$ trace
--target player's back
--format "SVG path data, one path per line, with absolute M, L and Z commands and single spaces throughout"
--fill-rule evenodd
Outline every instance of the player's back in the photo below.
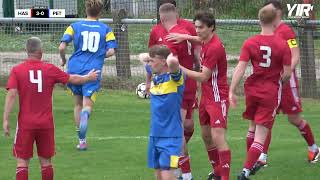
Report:
M 13 84 L 17 88 L 19 96 L 19 118 L 18 122 L 20 127 L 28 129 L 47 128 L 53 128 L 52 105 L 52 93 L 55 83 L 60 83 L 58 82 L 66 83 L 69 77 L 66 73 L 61 73 L 62 71 L 53 65 L 48 63 L 43 62 L 39 60 L 26 60 L 26 61 L 14 67 L 13 68 L 10 76 L 13 80 Z
M 269 86 L 275 87 L 279 87 L 279 82 L 283 68 L 283 64 L 284 65 L 290 64 L 291 55 L 290 50 L 286 42 L 280 38 L 274 35 L 256 35 L 246 40 L 243 46 L 241 55 L 240 56 L 240 60 L 250 60 L 253 67 L 253 72 L 247 79 L 245 83 L 248 86 L 253 86 L 261 90 L 268 91 Z
M 74 51 L 73 55 L 70 57 L 68 65 L 68 72 L 70 73 L 85 74 L 92 69 L 96 69 L 101 70 L 103 65 L 106 52 L 108 48 L 108 38 L 113 39 L 114 41 L 114 36 L 110 27 L 98 21 L 92 20 L 86 20 L 78 22 L 71 24 L 71 26 L 73 31 Z

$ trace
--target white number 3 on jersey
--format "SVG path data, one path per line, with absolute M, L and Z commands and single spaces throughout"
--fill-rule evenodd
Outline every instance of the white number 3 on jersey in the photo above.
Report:
M 42 92 L 42 72 L 41 70 L 37 70 L 37 79 L 35 79 L 34 72 L 35 71 L 31 70 L 29 72 L 29 76 L 30 82 L 38 85 L 38 89 L 37 87 L 38 92 Z
M 266 54 L 263 54 L 263 59 L 267 60 L 265 61 L 267 62 L 262 62 L 258 64 L 262 67 L 268 68 L 269 66 L 270 68 L 271 62 L 271 57 L 270 59 L 271 55 L 271 48 L 268 46 L 260 46 L 260 50 L 262 51 L 266 51 Z

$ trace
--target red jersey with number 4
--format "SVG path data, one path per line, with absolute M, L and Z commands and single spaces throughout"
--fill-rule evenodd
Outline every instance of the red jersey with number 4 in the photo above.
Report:
M 255 89 L 254 93 L 261 96 L 265 96 L 267 94 L 272 92 L 269 91 L 277 90 L 273 93 L 278 93 L 279 82 L 283 69 L 283 65 L 291 65 L 291 52 L 286 42 L 278 37 L 274 35 L 264 36 L 266 35 L 256 35 L 246 40 L 243 45 L 240 56 L 240 61 L 243 61 L 247 62 L 251 60 L 251 63 L 253 67 L 253 73 L 246 79 L 245 83 L 246 87 L 251 87 Z
M 52 94 L 55 83 L 61 83 L 66 84 L 69 78 L 69 75 L 61 70 L 57 67 L 52 64 L 46 63 L 42 61 L 38 60 L 27 59 L 26 61 L 18 65 L 13 67 L 10 74 L 7 85 L 6 89 L 17 89 L 19 94 L 19 107 L 18 124 L 18 128 L 23 129 L 37 129 L 54 128 L 54 124 L 52 112 Z
M 178 24 L 172 28 L 168 31 L 160 24 L 157 24 L 152 30 L 150 34 L 149 47 L 150 47 L 157 44 L 163 44 L 167 46 L 174 56 L 175 54 L 178 58 L 180 65 L 188 69 L 193 69 L 193 53 L 192 46 L 188 41 L 184 41 L 178 44 L 174 44 L 173 42 L 167 41 L 166 40 L 166 36 L 170 33 L 190 34 L 185 28 L 184 26 Z M 190 98 L 194 98 L 194 94 L 196 90 L 196 82 L 193 80 L 189 78 L 186 79 L 184 94 L 184 98 L 185 98 L 190 95 Z
M 212 70 L 212 74 L 208 81 L 202 82 L 201 89 L 202 87 L 202 97 L 209 101 L 219 102 L 224 100 L 228 100 L 228 92 L 229 90 L 227 76 L 227 62 L 225 49 L 221 41 L 217 35 L 214 35 L 210 41 L 202 46 L 202 49 L 200 54 L 201 60 L 201 65 L 211 70 Z

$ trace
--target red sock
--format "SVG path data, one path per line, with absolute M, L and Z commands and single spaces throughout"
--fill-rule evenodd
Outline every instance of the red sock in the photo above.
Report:
M 265 154 L 269 153 L 268 152 L 269 147 L 271 140 L 271 130 L 269 130 L 269 132 L 265 140 L 263 152 Z
M 184 130 L 184 135 L 186 142 L 187 143 L 188 143 L 192 136 L 194 132 L 194 129 L 190 130 L 192 131 L 188 131 Z
M 190 161 L 190 157 L 188 156 L 180 156 L 179 161 L 179 167 L 181 168 L 181 172 L 184 174 L 185 173 L 189 173 L 191 172 Z
M 311 145 L 315 144 L 314 137 L 311 129 L 309 125 L 305 120 L 301 120 L 299 126 L 296 127 L 300 130 L 301 135 L 303 136 L 306 141 L 308 145 L 309 146 L 313 146 Z
M 45 166 L 44 168 L 44 165 L 41 169 L 42 176 L 42 180 L 53 180 L 54 172 L 53 174 L 53 169 L 52 165 L 48 165 L 50 166 Z
M 229 180 L 230 169 L 231 157 L 231 152 L 230 150 L 227 150 L 223 151 L 219 151 L 220 166 L 220 170 L 221 180 Z
M 16 180 L 28 180 L 28 167 L 17 167 L 16 170 Z
M 245 163 L 244 168 L 249 169 L 251 169 L 253 166 L 257 161 L 260 155 L 263 151 L 263 145 L 257 142 L 253 142 L 253 143 L 250 148 L 248 152 L 247 153 L 247 158 Z
M 247 148 L 247 152 L 248 152 L 254 140 L 255 132 L 256 131 L 248 131 L 246 139 Z
M 209 160 L 213 168 L 214 174 L 216 175 L 220 175 L 220 172 L 218 166 L 219 168 L 219 162 L 220 164 L 218 150 L 215 148 L 214 148 L 207 150 L 209 159 Z

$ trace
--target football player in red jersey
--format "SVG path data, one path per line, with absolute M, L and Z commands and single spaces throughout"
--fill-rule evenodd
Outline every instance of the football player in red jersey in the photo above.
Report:
M 98 71 L 91 71 L 86 75 L 82 76 L 78 75 L 70 75 L 64 72 L 52 64 L 46 63 L 41 60 L 43 52 L 41 40 L 36 37 L 32 37 L 27 40 L 26 47 L 28 58 L 22 63 L 13 67 L 8 80 L 7 87 L 8 92 L 6 98 L 3 117 L 3 128 L 6 136 L 10 136 L 9 121 L 9 115 L 14 105 L 16 96 L 19 96 L 19 111 L 18 120 L 14 142 L 13 153 L 17 160 L 16 180 L 28 180 L 28 171 L 29 161 L 33 155 L 33 145 L 35 140 L 37 147 L 37 151 L 41 166 L 42 180 L 53 180 L 53 169 L 51 159 L 55 155 L 54 122 L 52 112 L 52 94 L 54 86 L 57 83 L 65 84 L 68 82 L 76 84 L 82 84 L 87 82 L 96 80 L 98 76 Z
M 230 86 L 229 98 L 231 106 L 236 107 L 237 101 L 235 94 L 236 89 L 245 72 L 245 70 L 249 62 L 253 65 L 253 73 L 246 80 L 244 85 L 245 91 L 246 109 L 243 115 L 244 118 L 250 120 L 250 124 L 254 127 L 255 132 L 253 142 L 249 146 L 247 153 L 247 158 L 244 165 L 243 170 L 238 177 L 238 180 L 247 180 L 254 165 L 263 151 L 263 145 L 268 134 L 272 128 L 278 107 L 280 103 L 282 83 L 285 83 L 289 80 L 291 72 L 291 53 L 286 41 L 278 38 L 274 33 L 274 24 L 276 17 L 276 12 L 271 5 L 263 8 L 259 11 L 259 17 L 261 28 L 261 33 L 247 39 L 244 43 L 242 47 L 239 62 L 235 70 L 232 78 L 232 82 Z
M 199 72 L 194 71 L 181 67 L 188 77 L 196 80 L 201 83 L 201 98 L 199 108 L 199 116 L 202 134 L 203 139 L 208 153 L 209 160 L 213 167 L 213 172 L 209 174 L 209 179 L 214 179 L 229 180 L 230 169 L 231 153 L 225 136 L 227 127 L 227 117 L 229 104 L 228 97 L 227 70 L 227 64 L 226 53 L 223 45 L 216 33 L 215 19 L 212 13 L 205 12 L 196 13 L 194 20 L 197 34 L 202 43 L 202 49 L 200 54 L 202 70 Z
M 266 2 L 264 6 L 271 5 L 276 9 L 277 15 L 275 23 L 276 28 L 274 34 L 285 40 L 288 44 L 292 54 L 291 63 L 292 74 L 289 83 L 285 84 L 282 89 L 282 93 L 281 102 L 278 110 L 287 115 L 288 120 L 292 125 L 296 126 L 305 140 L 308 146 L 308 161 L 311 163 L 316 163 L 319 159 L 320 155 L 319 151 L 319 147 L 316 145 L 312 130 L 308 122 L 303 118 L 301 116 L 302 109 L 301 100 L 299 93 L 299 84 L 296 72 L 296 67 L 299 63 L 300 59 L 300 50 L 297 43 L 296 38 L 295 32 L 287 25 L 281 21 L 283 14 L 283 10 L 282 6 L 280 2 L 276 0 L 271 0 Z M 266 166 L 267 162 L 267 154 L 269 146 L 271 139 L 271 131 L 268 136 L 264 145 L 264 151 L 261 155 L 257 163 L 257 166 Z M 250 126 L 248 134 L 254 133 L 253 129 Z M 249 141 L 253 139 L 247 138 Z

